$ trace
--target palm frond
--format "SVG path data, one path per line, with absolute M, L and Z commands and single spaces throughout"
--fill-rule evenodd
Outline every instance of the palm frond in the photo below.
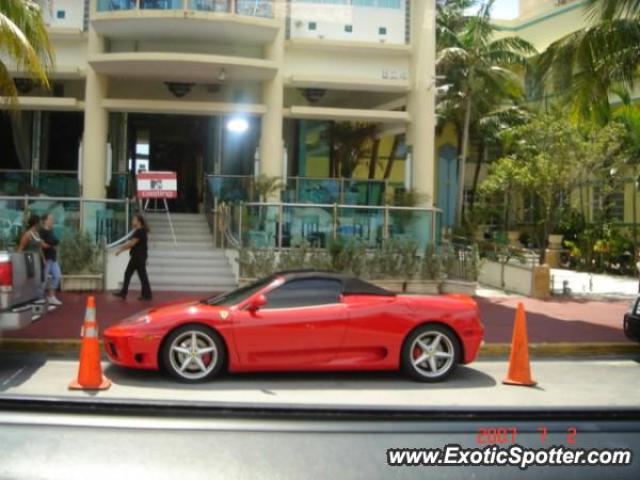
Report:
M 637 18 L 640 14 L 640 0 L 589 0 L 587 7 L 587 13 L 591 18 L 603 20 L 611 20 L 615 18 Z
M 10 66 L 0 60 L 4 72 L 2 90 L 10 96 L 15 96 L 15 89 L 10 85 L 14 82 L 9 72 L 13 68 L 19 73 L 24 74 L 35 80 L 47 88 L 49 84 L 47 72 L 51 69 L 54 60 L 53 51 L 48 36 L 39 5 L 31 0 L 0 0 L 0 55 L 9 60 Z

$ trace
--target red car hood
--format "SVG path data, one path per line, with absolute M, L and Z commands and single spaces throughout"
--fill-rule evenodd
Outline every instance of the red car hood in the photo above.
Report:
M 138 312 L 122 320 L 105 331 L 105 334 L 123 329 L 129 330 L 137 327 L 170 324 L 174 323 L 178 319 L 183 319 L 191 315 L 195 318 L 201 319 L 204 317 L 215 317 L 216 312 L 223 310 L 229 310 L 228 307 L 221 307 L 208 305 L 198 301 L 179 302 L 169 303 Z

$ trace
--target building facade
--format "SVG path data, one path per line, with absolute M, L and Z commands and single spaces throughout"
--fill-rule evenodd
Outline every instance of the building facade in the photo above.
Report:
M 360 162 L 348 175 L 354 178 L 388 180 L 420 191 L 423 206 L 433 205 L 435 196 L 434 165 L 434 1 L 376 0 L 315 1 L 193 0 L 50 0 L 42 3 L 56 55 L 51 91 L 40 90 L 15 73 L 21 83 L 20 107 L 25 114 L 19 121 L 3 116 L 3 139 L 7 143 L 2 169 L 79 172 L 77 192 L 85 198 L 100 199 L 123 194 L 114 180 L 134 171 L 137 162 L 152 170 L 177 170 L 183 190 L 201 189 L 204 174 L 284 177 L 331 177 L 325 130 L 330 122 L 374 123 L 379 125 L 376 167 Z M 384 157 L 391 157 L 394 164 L 389 169 Z

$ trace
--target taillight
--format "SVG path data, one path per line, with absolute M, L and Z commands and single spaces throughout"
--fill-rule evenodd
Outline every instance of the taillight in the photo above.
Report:
M 12 264 L 10 258 L 7 258 L 7 260 L 3 260 L 0 256 L 0 291 L 10 291 L 13 286 L 13 269 Z

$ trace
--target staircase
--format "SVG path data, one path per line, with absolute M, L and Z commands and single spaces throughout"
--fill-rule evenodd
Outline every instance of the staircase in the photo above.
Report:
M 149 254 L 147 268 L 152 291 L 178 291 L 217 292 L 226 291 L 236 287 L 237 283 L 229 261 L 222 249 L 214 249 L 212 239 L 205 217 L 201 214 L 170 214 L 178 246 L 175 246 L 166 214 L 155 213 L 144 215 L 150 228 L 149 239 Z M 131 283 L 134 289 L 139 288 L 139 279 L 135 273 Z

